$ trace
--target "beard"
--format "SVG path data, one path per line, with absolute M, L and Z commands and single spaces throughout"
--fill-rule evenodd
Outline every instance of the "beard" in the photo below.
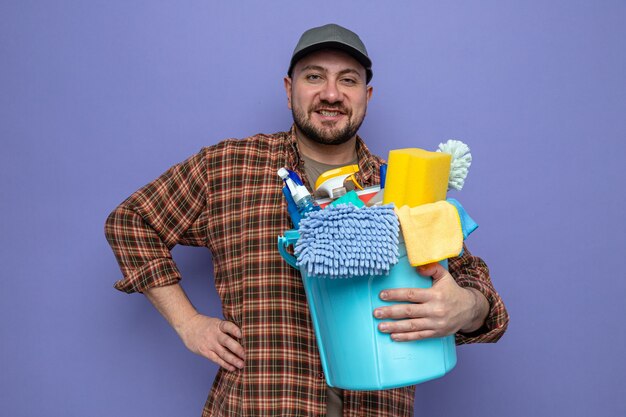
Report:
M 343 128 L 336 128 L 329 122 L 327 126 L 317 127 L 312 124 L 308 115 L 303 110 L 292 107 L 292 113 L 294 122 L 297 128 L 309 139 L 317 143 L 325 145 L 339 145 L 345 143 L 355 136 L 364 119 L 366 113 L 358 120 L 352 120 L 352 113 L 348 112 L 343 109 L 336 106 L 328 105 L 324 105 L 324 108 L 336 108 L 348 116 L 348 121 Z

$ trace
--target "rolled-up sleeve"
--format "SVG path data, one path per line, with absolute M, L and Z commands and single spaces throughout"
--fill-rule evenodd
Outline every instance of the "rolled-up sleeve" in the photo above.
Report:
M 472 255 L 464 245 L 464 250 L 461 256 L 449 259 L 449 269 L 451 274 L 459 285 L 466 288 L 474 288 L 484 295 L 489 304 L 489 313 L 483 326 L 478 330 L 474 332 L 466 334 L 460 333 L 456 333 L 456 343 L 460 344 L 497 342 L 506 330 L 509 322 L 509 316 L 504 304 L 500 296 L 495 289 L 491 281 L 488 268 L 484 261 L 480 258 Z
M 124 277 L 115 283 L 115 288 L 128 293 L 141 292 L 152 287 L 171 285 L 177 283 L 181 277 L 170 251 L 178 243 L 202 247 L 206 242 L 206 229 L 202 223 L 202 214 L 206 209 L 207 204 L 206 191 L 207 180 L 206 157 L 207 147 L 185 161 L 172 167 L 157 179 L 138 190 L 115 209 L 108 217 L 105 224 L 105 235 L 115 255 Z

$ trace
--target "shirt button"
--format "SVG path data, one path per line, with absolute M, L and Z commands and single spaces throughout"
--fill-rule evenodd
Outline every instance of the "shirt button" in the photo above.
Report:
M 323 379 L 324 378 L 324 374 L 321 372 L 320 373 L 319 372 L 317 376 L 319 379 Z

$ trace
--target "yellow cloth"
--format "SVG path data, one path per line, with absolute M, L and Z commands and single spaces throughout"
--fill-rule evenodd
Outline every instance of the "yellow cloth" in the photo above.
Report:
M 395 210 L 400 222 L 410 264 L 414 267 L 438 261 L 459 255 L 462 249 L 463 237 L 460 218 L 457 210 L 453 205 L 445 201 L 439 201 L 434 203 L 425 204 L 414 207 L 404 206 Z

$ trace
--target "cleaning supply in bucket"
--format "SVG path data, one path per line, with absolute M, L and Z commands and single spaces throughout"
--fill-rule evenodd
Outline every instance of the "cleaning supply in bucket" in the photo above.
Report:
M 398 303 L 381 300 L 379 295 L 382 290 L 393 288 L 431 288 L 432 278 L 420 275 L 410 262 L 405 241 L 400 234 L 397 244 L 398 252 L 397 263 L 391 267 L 388 274 L 380 275 L 371 274 L 359 275 L 360 270 L 349 279 L 331 279 L 338 275 L 314 275 L 317 262 L 322 273 L 329 267 L 323 260 L 326 248 L 321 248 L 298 260 L 287 248 L 303 244 L 301 230 L 289 230 L 278 238 L 278 250 L 288 264 L 300 270 L 315 332 L 322 365 L 327 384 L 332 387 L 353 390 L 372 390 L 389 389 L 413 385 L 444 376 L 454 368 L 457 362 L 455 336 L 436 337 L 398 343 L 377 328 L 380 322 L 372 313 L 376 308 Z M 467 173 L 468 158 L 457 164 L 458 172 L 450 172 L 450 164 L 461 153 L 447 147 L 448 154 L 409 149 L 390 153 L 387 175 L 381 171 L 381 179 L 385 178 L 383 201 L 410 208 L 446 199 L 446 189 L 460 189 Z M 466 237 L 476 226 L 457 201 L 447 201 L 459 212 L 455 215 L 448 206 L 445 210 L 456 230 L 455 247 L 450 253 L 458 250 L 459 235 Z M 341 239 L 342 244 L 352 244 L 355 237 Z M 342 254 L 336 261 L 349 259 L 351 255 Z M 343 249 L 327 243 L 332 251 Z M 371 210 L 377 207 L 372 207 L 352 210 Z M 372 251 L 368 248 L 365 252 L 368 258 Z M 447 259 L 440 262 L 447 269 Z M 314 225 L 316 229 L 322 229 L 324 225 Z M 375 191 L 367 202 L 374 198 Z M 332 206 L 324 210 L 334 210 Z
M 399 223 L 392 205 L 358 208 L 350 204 L 343 204 L 334 206 L 329 206 L 324 210 L 313 212 L 300 222 L 299 237 L 294 252 L 297 258 L 297 264 L 310 276 L 342 278 L 386 275 L 398 261 Z
M 285 168 L 279 168 L 278 173 L 279 177 L 284 181 L 285 185 L 288 189 L 295 204 L 300 218 L 306 217 L 309 213 L 321 210 L 320 208 L 302 182 L 300 178 L 294 171 L 288 170 Z M 300 219 L 295 218 L 298 216 L 292 215 L 292 222 L 294 223 L 294 227 L 298 228 Z M 285 195 L 285 190 L 282 191 Z
M 344 186 L 344 182 L 347 180 L 351 180 L 358 189 L 362 190 L 363 188 L 356 179 L 355 175 L 359 170 L 359 166 L 355 164 L 332 169 L 321 174 L 318 178 L 315 185 L 315 191 L 319 191 L 325 194 L 332 200 L 342 196 L 347 192 L 346 188 Z
M 432 152 L 417 148 L 404 148 L 406 149 L 390 150 L 389 155 L 383 204 L 395 203 L 396 207 L 401 207 L 405 205 L 412 207 L 441 200 L 445 200 L 448 187 L 448 182 L 451 164 L 451 155 L 443 152 Z
M 453 189 L 458 191 L 462 190 L 470 166 L 472 161 L 472 156 L 468 145 L 461 141 L 451 139 L 444 143 L 440 143 L 436 152 L 446 153 L 451 155 L 450 172 L 448 182 L 448 189 Z
M 472 232 L 473 232 L 478 228 L 478 224 L 472 219 L 463 207 L 457 200 L 449 197 L 446 201 L 456 207 L 456 209 L 460 218 L 462 231 L 463 235 L 463 239 L 466 240 Z
M 330 205 L 333 206 L 343 204 L 351 204 L 359 208 L 365 206 L 365 204 L 353 189 L 342 196 L 331 202 Z
M 380 178 L 380 189 L 372 198 L 367 201 L 366 205 L 369 207 L 375 206 L 379 206 L 383 204 L 384 191 L 385 185 L 385 181 L 387 169 L 387 164 L 381 164 L 379 168 Z
M 301 217 L 297 207 L 294 201 L 288 186 L 285 185 L 282 189 L 283 194 L 287 203 L 287 209 L 291 219 L 294 228 L 298 228 Z
M 401 226 L 410 264 L 414 267 L 440 261 L 451 257 L 458 256 L 463 246 L 463 236 L 460 216 L 455 206 L 447 201 L 438 201 L 434 203 L 423 204 L 415 207 L 404 206 L 396 210 Z
M 368 205 L 370 200 L 377 195 L 380 191 L 380 186 L 378 185 L 371 186 L 365 187 L 361 190 L 352 190 L 358 197 L 362 202 Z M 331 203 L 335 203 L 338 199 L 333 200 L 327 197 L 315 198 L 316 203 L 323 209 Z M 346 195 L 350 193 L 351 192 L 347 192 Z

